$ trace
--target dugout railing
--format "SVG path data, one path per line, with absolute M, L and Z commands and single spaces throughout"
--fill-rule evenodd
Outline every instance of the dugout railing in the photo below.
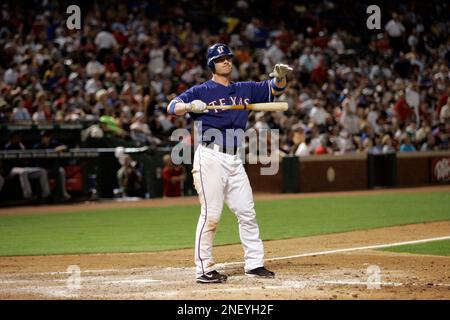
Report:
M 268 165 L 254 164 L 246 164 L 245 166 L 254 192 L 267 193 L 295 193 L 362 190 L 375 188 L 408 187 L 450 183 L 450 150 L 429 152 L 396 153 L 386 154 L 366 154 L 320 155 L 301 157 L 292 156 L 280 158 L 277 172 L 272 175 L 261 175 L 261 168 Z M 9 165 L 24 161 L 32 164 L 37 161 L 46 161 L 52 164 L 52 168 L 65 167 L 67 181 L 66 186 L 74 201 L 88 199 L 117 198 L 116 190 L 118 186 L 117 175 L 120 165 L 115 155 L 116 148 L 77 148 L 62 152 L 49 150 L 0 151 L 0 161 Z M 162 198 L 163 182 L 162 178 L 163 156 L 171 153 L 171 146 L 152 150 L 147 147 L 140 148 L 124 148 L 125 153 L 129 154 L 137 163 L 144 179 L 143 198 Z M 0 205 L 18 204 L 22 201 L 20 184 L 17 178 L 8 178 L 0 194 Z M 184 184 L 184 195 L 191 196 L 196 194 L 191 173 L 192 165 L 185 165 L 187 178 Z M 57 182 L 57 170 L 53 170 L 54 174 L 50 180 L 53 194 L 58 195 Z M 33 188 L 38 188 L 37 183 L 33 181 Z
M 120 165 L 115 155 L 116 148 L 75 148 L 62 152 L 58 152 L 52 149 L 46 150 L 39 149 L 35 150 L 6 150 L 0 151 L 0 157 L 1 165 L 5 167 L 22 167 L 26 166 L 43 167 L 43 163 L 49 174 L 49 184 L 55 200 L 61 192 L 58 188 L 58 181 L 60 177 L 57 169 L 61 167 L 65 169 L 67 191 L 73 196 L 73 200 L 77 200 L 105 198 L 115 198 L 114 190 L 118 188 L 117 175 Z M 143 174 L 145 188 L 144 193 L 148 196 L 152 195 L 157 197 L 160 186 L 157 185 L 158 181 L 156 157 L 150 151 L 147 146 L 138 148 L 124 148 L 124 152 L 129 155 L 138 163 Z M 0 205 L 14 205 L 23 202 L 22 192 L 18 176 L 7 176 L 3 187 L 0 193 Z M 30 180 L 34 194 L 39 194 L 39 185 L 35 180 Z

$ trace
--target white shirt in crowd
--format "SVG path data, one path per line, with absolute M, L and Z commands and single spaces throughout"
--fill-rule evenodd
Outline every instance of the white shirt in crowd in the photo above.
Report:
M 145 144 L 150 141 L 151 136 L 151 132 L 149 127 L 148 124 L 140 122 L 141 121 L 137 121 L 132 123 L 130 127 L 131 131 L 131 138 L 135 141 Z
M 314 106 L 311 110 L 309 114 L 310 117 L 313 122 L 317 125 L 321 125 L 326 123 L 326 119 L 330 116 L 329 115 L 322 107 L 318 107 Z
M 42 111 L 36 111 L 35 113 L 34 111 L 32 118 L 33 122 L 46 122 L 47 120 L 47 119 L 44 112 Z
M 440 118 L 440 122 L 443 123 L 450 122 L 450 106 L 449 104 L 445 104 L 441 109 L 439 117 Z
M 420 97 L 419 93 L 415 90 L 409 87 L 408 86 L 405 90 L 405 97 L 406 101 L 410 107 L 412 107 L 415 113 L 417 121 L 419 121 L 419 113 Z
M 150 71 L 153 73 L 158 73 L 163 71 L 165 65 L 164 58 L 164 53 L 162 49 L 158 48 L 156 49 L 152 49 L 149 53 L 150 62 L 149 65 Z
M 295 153 L 295 156 L 306 156 L 311 155 L 312 149 L 312 145 L 310 144 L 308 145 L 304 142 L 302 142 L 297 149 Z
M 407 41 L 410 48 L 415 47 L 417 47 L 419 39 L 418 41 L 418 38 L 413 34 L 412 34 L 409 36 Z
M 344 111 L 341 116 L 340 122 L 343 127 L 348 133 L 352 134 L 356 134 L 359 132 L 360 128 L 360 120 L 358 116 L 358 115 L 350 113 Z
M 390 37 L 398 37 L 402 36 L 405 31 L 405 29 L 403 25 L 400 21 L 395 21 L 392 19 L 386 24 L 385 29 Z
M 379 82 L 376 80 L 381 80 L 379 79 L 384 78 L 388 79 L 392 77 L 392 73 L 390 69 L 385 67 L 379 67 L 381 66 L 374 64 L 370 69 L 370 71 L 369 76 L 372 81 Z
M 299 59 L 299 64 L 301 68 L 301 69 L 305 69 L 308 72 L 312 72 L 312 70 L 316 67 L 317 63 L 314 56 L 311 54 L 302 54 Z
M 97 35 L 94 41 L 95 45 L 100 49 L 110 49 L 113 47 L 117 47 L 118 45 L 117 41 L 111 33 L 107 31 L 102 31 L 97 34 Z
M 101 83 L 101 82 L 96 80 L 92 78 L 91 77 L 86 83 L 84 88 L 88 94 L 96 93 L 96 92 L 102 88 Z
M 354 149 L 353 143 L 348 133 L 344 131 L 342 131 L 338 137 L 336 139 L 336 143 L 339 149 L 340 153 L 344 153 L 348 151 L 350 151 Z
M 86 66 L 86 72 L 88 76 L 91 76 L 95 74 L 102 74 L 105 72 L 105 68 L 100 62 L 95 60 L 96 61 L 89 61 L 87 65 Z
M 19 76 L 18 72 L 11 68 L 10 68 L 5 72 L 4 77 L 4 82 L 9 85 L 13 85 L 17 84 L 18 78 Z
M 367 118 L 367 120 L 372 128 L 375 128 L 376 126 L 376 122 L 379 116 L 377 111 L 376 110 L 372 110 L 368 113 Z
M 257 30 L 256 26 L 252 23 L 249 23 L 246 27 L 245 31 L 244 32 L 247 38 L 252 41 L 255 37 L 256 30 Z
M 275 64 L 283 60 L 285 56 L 284 52 L 275 44 L 273 44 L 265 53 L 264 63 L 267 69 L 271 71 L 271 70 Z
M 343 52 L 345 48 L 343 42 L 338 35 L 333 35 L 331 39 L 328 43 L 328 47 L 333 49 L 337 51 L 335 52 L 341 53 Z
M 20 106 L 13 109 L 13 113 L 12 114 L 11 119 L 16 122 L 24 121 L 28 121 L 31 120 L 31 117 L 28 111 L 25 107 Z

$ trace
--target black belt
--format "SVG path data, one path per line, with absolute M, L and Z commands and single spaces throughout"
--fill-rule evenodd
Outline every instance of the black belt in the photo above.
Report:
M 236 147 L 228 148 L 224 148 L 224 147 L 214 143 L 208 143 L 204 142 L 201 144 L 205 147 L 213 150 L 223 152 L 221 153 L 236 155 L 238 152 L 240 148 L 235 146 Z

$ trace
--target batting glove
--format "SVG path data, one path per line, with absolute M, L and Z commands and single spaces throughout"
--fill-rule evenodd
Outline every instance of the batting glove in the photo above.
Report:
M 293 70 L 291 67 L 285 64 L 276 64 L 274 67 L 273 71 L 268 75 L 271 77 L 275 77 L 279 80 L 281 80 L 286 77 L 286 75 L 292 72 Z
M 201 113 L 205 113 L 208 112 L 207 105 L 207 104 L 200 100 L 195 100 L 189 103 L 188 103 L 186 108 L 187 112 Z

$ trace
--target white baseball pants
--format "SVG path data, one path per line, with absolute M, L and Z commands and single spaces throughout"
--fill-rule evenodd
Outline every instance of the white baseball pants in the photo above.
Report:
M 10 176 L 18 175 L 21 185 L 23 193 L 24 198 L 27 199 L 31 198 L 32 194 L 32 190 L 29 179 L 39 179 L 42 195 L 43 198 L 49 197 L 50 193 L 47 173 L 45 169 L 36 167 L 13 167 L 10 173 Z
M 213 245 L 214 238 L 221 215 L 224 201 L 237 218 L 239 226 L 239 232 L 244 251 L 245 265 L 245 271 L 263 266 L 264 254 L 263 244 L 260 238 L 259 229 L 256 218 L 252 190 L 242 162 L 238 155 L 230 155 L 199 145 L 194 155 L 193 174 L 194 184 L 199 196 L 201 211 L 196 230 L 195 253 L 196 275 L 200 276 L 204 273 L 214 270 Z
M 67 191 L 66 184 L 66 175 L 65 171 L 63 167 L 58 167 L 59 177 L 59 185 L 61 192 L 64 197 L 70 197 L 70 196 Z

